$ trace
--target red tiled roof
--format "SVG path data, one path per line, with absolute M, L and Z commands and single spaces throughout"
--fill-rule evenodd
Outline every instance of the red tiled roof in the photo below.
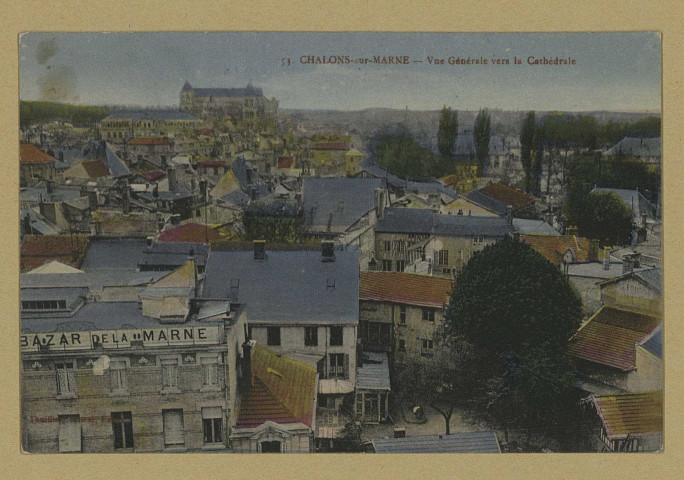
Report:
M 568 249 L 571 249 L 575 255 L 576 261 L 580 262 L 589 261 L 588 252 L 589 254 L 589 240 L 585 238 L 572 235 L 555 236 L 549 235 L 520 235 L 520 240 L 529 245 L 555 265 L 561 265 L 563 256 Z M 603 251 L 599 250 L 597 259 L 603 258 Z
M 79 268 L 88 246 L 87 236 L 81 235 L 30 235 L 24 238 L 20 247 L 21 267 L 22 271 L 31 270 L 53 260 L 57 260 L 63 263 Z
M 207 228 L 203 225 L 196 223 L 189 223 L 160 232 L 157 242 L 180 242 L 201 243 L 205 243 L 207 239 L 211 242 L 220 238 L 219 233 L 213 228 Z
M 156 145 L 154 146 L 163 145 L 168 145 L 168 140 L 164 137 L 134 137 L 129 143 L 129 145 Z
M 662 391 L 648 391 L 644 392 L 627 393 L 594 397 L 593 401 L 608 436 L 609 440 L 624 439 L 627 435 L 639 436 L 651 433 L 663 432 L 663 398 Z
M 141 173 L 142 176 L 151 181 L 155 181 L 166 176 L 166 172 L 161 170 L 152 170 L 154 171 L 150 171 Z
M 213 161 L 201 161 L 196 163 L 195 166 L 197 168 L 206 168 L 223 167 L 227 166 L 226 162 L 224 161 L 215 160 Z
M 317 388 L 317 375 L 316 370 L 313 366 L 282 356 L 260 345 L 254 345 L 251 357 L 252 385 L 249 392 L 243 395 L 241 399 L 237 417 L 236 428 L 254 428 L 269 420 L 278 423 L 302 423 L 310 427 L 313 425 L 315 399 Z
M 624 371 L 635 369 L 636 359 L 636 344 L 655 330 L 662 321 L 659 317 L 611 307 L 602 307 L 585 325 L 580 328 L 570 340 L 569 347 L 569 352 L 574 357 L 612 367 Z
M 81 163 L 88 177 L 92 179 L 102 177 L 110 176 L 111 174 L 106 164 L 101 160 L 85 160 L 81 162 Z
M 200 131 L 200 135 L 205 136 L 212 136 L 213 134 L 213 129 L 209 128 L 205 128 Z
M 323 150 L 347 150 L 350 148 L 348 143 L 344 142 L 327 142 L 323 143 L 314 143 L 314 149 Z
M 458 185 L 459 180 L 458 176 L 454 174 L 450 174 L 442 179 L 442 183 L 443 183 L 448 186 Z
M 294 158 L 291 156 L 282 156 L 278 158 L 278 168 L 284 169 L 285 168 L 290 168 L 292 167 L 294 162 Z
M 26 164 L 31 163 L 48 163 L 53 162 L 56 160 L 46 153 L 42 151 L 32 144 L 22 143 L 20 146 L 20 162 Z
M 535 201 L 536 197 L 499 182 L 497 182 L 480 189 L 481 192 L 504 203 L 517 207 L 529 204 Z
M 451 291 L 453 283 L 451 279 L 442 278 L 409 273 L 395 272 L 360 272 L 360 300 L 383 301 L 415 305 L 436 307 L 440 308 L 448 302 L 448 296 Z

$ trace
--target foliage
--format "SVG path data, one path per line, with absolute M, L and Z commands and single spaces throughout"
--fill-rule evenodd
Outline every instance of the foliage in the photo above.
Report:
M 456 111 L 452 112 L 450 107 L 443 106 L 443 107 L 439 121 L 438 140 L 438 149 L 443 161 L 450 160 L 452 157 L 454 145 L 456 141 L 458 133 L 458 117 Z
M 536 125 L 535 112 L 531 111 L 526 114 L 523 123 L 520 136 L 521 152 L 521 160 L 525 173 L 525 191 L 529 193 L 533 188 L 533 155 L 535 144 Z
M 489 152 L 489 147 L 491 123 L 491 118 L 486 109 L 479 110 L 479 112 L 475 120 L 473 131 L 473 135 L 476 152 L 477 161 L 480 174 L 483 172 L 484 164 Z
M 650 117 L 644 117 L 639 119 L 634 122 L 618 122 L 610 120 L 602 127 L 601 136 L 602 142 L 609 145 L 613 145 L 625 137 L 644 137 L 651 138 L 661 136 L 661 117 Z
M 302 232 L 302 220 L 296 209 L 292 205 L 281 202 L 276 202 L 269 204 L 251 203 L 244 211 L 242 220 L 244 230 L 243 239 L 248 240 L 266 240 L 267 242 L 286 243 L 295 242 L 300 239 Z
M 38 101 L 20 101 L 20 125 L 23 127 L 41 123 L 47 123 L 58 119 L 68 122 L 77 127 L 84 127 L 91 126 L 106 117 L 110 112 L 109 108 L 105 107 L 89 106 L 79 106 L 70 104 Z
M 633 227 L 633 211 L 618 195 L 612 192 L 596 192 L 585 195 L 573 189 L 569 195 L 564 211 L 566 217 L 569 224 L 577 226 L 579 235 L 592 239 L 598 239 L 601 246 L 612 245 L 621 245 L 628 244 Z
M 374 155 L 378 163 L 391 173 L 404 178 L 421 179 L 433 178 L 439 176 L 441 172 L 440 160 L 426 149 L 420 146 L 414 138 L 406 135 L 397 136 L 388 134 L 382 134 L 374 147 Z
M 574 400 L 572 393 L 574 386 L 571 366 L 567 358 L 568 340 L 578 327 L 582 312 L 581 301 L 559 269 L 527 245 L 513 238 L 508 238 L 486 248 L 471 259 L 457 276 L 446 314 L 445 333 L 456 342 L 464 342 L 470 346 L 469 363 L 475 374 L 470 369 L 460 371 L 464 376 L 471 377 L 466 402 L 475 416 L 502 427 L 507 433 L 510 428 L 533 429 L 543 428 L 560 429 L 573 424 Z M 463 348 L 453 354 L 457 357 L 462 356 Z

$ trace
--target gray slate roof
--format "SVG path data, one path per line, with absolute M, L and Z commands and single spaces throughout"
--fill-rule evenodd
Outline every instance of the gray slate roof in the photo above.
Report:
M 408 181 L 390 173 L 383 167 L 366 158 L 360 164 L 360 168 L 374 177 L 386 181 L 388 186 L 394 188 L 417 193 L 436 193 L 448 195 L 452 198 L 457 198 L 458 196 L 454 190 L 435 180 L 427 181 Z
M 648 284 L 648 286 L 654 290 L 659 294 L 662 295 L 662 268 L 653 268 L 634 272 L 635 277 L 636 276 Z
M 610 156 L 615 156 L 620 154 L 628 156 L 639 157 L 661 157 L 661 137 L 653 138 L 625 137 L 615 145 L 606 151 L 603 155 Z
M 57 286 L 64 287 L 84 287 L 94 290 L 100 289 L 107 286 L 127 286 L 144 285 L 161 277 L 168 274 L 168 272 L 158 272 L 154 271 L 144 272 L 132 272 L 128 270 L 99 269 L 90 272 L 82 273 L 29 274 L 21 274 L 20 283 L 22 289 L 29 288 L 49 288 Z
M 208 261 L 201 298 L 214 299 L 231 299 L 231 280 L 236 279 L 240 280 L 235 303 L 246 304 L 250 323 L 286 324 L 345 324 L 354 325 L 358 323 L 359 301 L 359 291 L 358 248 L 349 246 L 345 250 L 335 249 L 335 262 L 321 262 L 321 251 L 267 251 L 267 259 L 255 261 L 252 250 L 228 251 L 211 251 Z M 334 288 L 328 287 L 328 283 L 334 281 Z
M 41 300 L 65 300 L 68 308 L 72 308 L 74 304 L 78 303 L 79 299 L 87 297 L 88 289 L 84 287 L 76 287 L 72 288 L 66 287 L 57 287 L 55 288 L 49 288 L 21 289 L 20 296 L 22 301 Z
M 43 186 L 44 187 L 33 187 L 21 188 L 20 193 L 20 203 L 39 204 L 41 197 L 44 202 L 59 202 L 77 199 L 81 197 L 79 188 L 72 189 L 66 188 L 54 188 L 52 193 L 47 193 L 47 188 Z
M 608 188 L 594 187 L 591 192 L 612 192 L 617 194 L 628 207 L 632 208 L 635 217 L 640 218 L 643 214 L 647 215 L 651 218 L 655 218 L 656 214 L 656 207 L 651 203 L 637 190 L 618 189 Z
M 249 86 L 245 88 L 192 88 L 196 97 L 263 97 L 263 90 L 260 88 Z
M 356 385 L 357 389 L 372 390 L 382 390 L 391 391 L 390 380 L 390 375 L 387 353 L 363 352 L 363 363 L 357 369 Z
M 142 259 L 146 244 L 145 239 L 93 239 L 89 244 L 81 269 L 87 272 L 100 269 L 136 270 L 138 262 Z
M 489 196 L 479 190 L 474 190 L 465 194 L 466 198 L 481 206 L 486 208 L 502 216 L 507 215 L 508 211 L 508 206 L 507 204 Z
M 481 432 L 463 432 L 450 435 L 435 435 L 400 438 L 384 438 L 371 440 L 376 453 L 501 453 L 496 434 L 492 431 L 483 431 Z
M 306 226 L 315 227 L 327 226 L 332 213 L 331 227 L 347 229 L 367 213 L 374 208 L 374 191 L 382 186 L 382 180 L 373 178 L 323 178 L 305 177 L 302 190 L 304 220 Z
M 34 210 L 30 208 L 26 209 L 21 209 L 20 214 L 20 227 L 23 235 L 38 233 L 44 235 L 52 235 L 60 233 L 60 229 L 50 222 L 44 217 Z M 32 231 L 28 232 L 24 232 L 24 219 L 27 214 L 29 217 Z
M 506 219 L 498 217 L 487 217 L 452 215 L 442 215 L 426 209 L 390 208 L 385 210 L 383 218 L 378 220 L 375 227 L 376 233 L 399 233 L 456 236 L 480 236 L 502 238 L 513 233 L 513 227 Z
M 662 358 L 662 354 L 663 348 L 662 326 L 660 326 L 646 339 L 639 344 L 648 351 L 660 358 Z
M 516 233 L 523 234 L 542 234 L 546 235 L 559 236 L 560 234 L 557 230 L 543 220 L 535 220 L 512 218 L 513 226 Z
M 118 111 L 111 114 L 104 119 L 109 120 L 134 120 L 134 121 L 147 119 L 156 120 L 179 120 L 200 121 L 197 117 L 185 112 L 174 110 L 152 110 L 124 111 Z

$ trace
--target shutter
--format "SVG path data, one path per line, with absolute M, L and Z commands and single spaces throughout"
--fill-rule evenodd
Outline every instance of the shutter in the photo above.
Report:
M 81 428 L 80 417 L 77 415 L 66 415 L 62 416 L 59 416 L 59 452 L 81 452 Z
M 133 439 L 133 435 L 132 416 L 131 412 L 123 412 L 123 428 L 125 435 L 125 448 L 133 448 L 134 444 Z
M 183 413 L 181 409 L 175 409 L 173 410 L 163 410 L 163 423 L 165 442 L 166 446 L 175 445 L 184 445 Z
M 344 377 L 345 379 L 349 379 L 349 356 L 348 354 L 344 354 L 344 361 L 343 365 L 344 371 Z

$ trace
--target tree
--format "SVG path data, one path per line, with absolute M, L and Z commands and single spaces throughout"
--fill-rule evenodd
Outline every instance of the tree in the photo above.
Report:
M 452 159 L 454 145 L 456 141 L 458 133 L 458 120 L 456 111 L 452 112 L 450 107 L 443 106 L 443 107 L 439 121 L 438 140 L 438 149 L 443 161 L 447 161 Z
M 244 230 L 243 237 L 246 240 L 265 240 L 269 242 L 280 243 L 287 243 L 296 242 L 301 239 L 302 231 L 302 220 L 295 207 L 284 202 L 274 202 L 269 204 L 252 203 L 244 209 L 242 221 Z
M 440 175 L 441 167 L 439 158 L 424 148 L 413 138 L 407 135 L 396 136 L 387 134 L 382 134 L 373 148 L 373 153 L 378 163 L 384 167 L 391 173 L 404 178 L 421 179 L 433 178 Z
M 479 110 L 479 112 L 475 120 L 473 131 L 473 135 L 478 165 L 479 175 L 482 175 L 484 168 L 484 164 L 489 152 L 491 118 L 486 109 Z
M 530 111 L 526 115 L 523 122 L 520 138 L 521 150 L 521 160 L 525 173 L 525 191 L 529 193 L 533 190 L 533 153 L 535 145 L 536 123 L 534 111 Z
M 564 213 L 569 223 L 576 226 L 580 235 L 592 239 L 598 239 L 601 246 L 612 245 L 623 245 L 629 243 L 633 227 L 633 210 L 623 202 L 621 198 L 613 192 L 595 192 L 585 195 L 571 191 L 564 209 Z
M 535 429 L 540 428 L 558 429 L 572 424 L 571 416 L 574 382 L 570 363 L 567 358 L 568 340 L 577 329 L 582 315 L 581 301 L 559 269 L 530 247 L 514 238 L 507 238 L 495 244 L 488 246 L 470 260 L 456 278 L 445 318 L 445 334 L 456 341 L 467 343 L 474 353 L 469 355 L 488 367 L 481 370 L 469 402 L 474 406 L 474 414 L 500 426 L 507 432 L 511 428 Z

